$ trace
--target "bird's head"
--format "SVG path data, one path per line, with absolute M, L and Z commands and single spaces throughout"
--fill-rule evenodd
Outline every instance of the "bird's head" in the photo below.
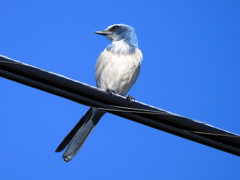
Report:
M 112 41 L 119 41 L 124 40 L 124 41 L 132 46 L 137 47 L 138 45 L 138 43 L 137 36 L 136 36 L 134 28 L 128 25 L 122 24 L 115 24 L 110 26 L 106 29 L 101 31 L 95 31 L 94 33 L 101 35 L 103 35 L 107 37 Z

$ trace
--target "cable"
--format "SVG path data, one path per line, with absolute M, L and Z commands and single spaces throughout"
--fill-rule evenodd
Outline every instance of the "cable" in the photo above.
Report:
M 0 75 L 3 77 L 35 88 L 54 94 L 84 105 L 101 108 L 108 112 L 134 121 L 181 137 L 206 145 L 226 152 L 240 156 L 240 140 L 239 135 L 222 130 L 205 123 L 187 118 L 143 103 L 134 100 L 131 105 L 124 97 L 117 95 L 111 96 L 103 90 L 82 83 L 68 78 L 61 75 L 37 68 L 8 58 L 0 55 Z

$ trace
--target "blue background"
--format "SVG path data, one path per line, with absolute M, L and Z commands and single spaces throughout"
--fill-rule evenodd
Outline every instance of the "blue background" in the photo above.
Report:
M 93 31 L 102 30 L 115 23 L 124 23 L 135 27 L 139 42 L 139 48 L 143 51 L 144 59 L 140 75 L 137 82 L 130 92 L 137 100 L 187 117 L 205 122 L 226 130 L 240 134 L 240 95 L 239 91 L 240 85 L 239 79 L 240 75 L 240 0 L 202 0 L 134 1 L 129 0 L 115 1 L 102 0 L 98 1 L 50 1 L 10 0 L 1 2 L 0 21 L 0 53 L 11 58 L 51 71 L 55 72 L 91 85 L 95 85 L 94 74 L 95 63 L 99 54 L 109 42 L 106 38 L 93 34 Z M 61 158 L 62 153 L 54 153 L 57 146 L 88 108 L 82 105 L 11 81 L 0 77 L 0 113 L 1 121 L 0 130 L 1 153 L 0 178 L 4 180 L 17 179 L 117 179 L 233 179 L 240 179 L 240 161 L 239 157 L 130 121 L 110 114 L 105 115 L 94 130 L 76 157 L 70 163 L 64 163 Z

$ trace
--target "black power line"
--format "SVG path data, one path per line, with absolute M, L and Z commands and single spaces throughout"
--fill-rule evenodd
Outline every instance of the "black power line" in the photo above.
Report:
M 54 73 L 31 66 L 8 58 L 0 55 L 0 76 L 53 94 L 57 95 L 81 104 L 94 107 L 102 108 L 107 112 L 129 119 L 134 121 L 172 134 L 197 142 L 223 151 L 240 156 L 240 136 L 236 134 L 217 128 L 205 123 L 194 120 L 174 114 L 152 106 L 135 101 L 130 105 L 129 101 L 124 98 L 124 97 L 116 95 L 112 96 L 107 93 L 103 90 L 82 83 Z

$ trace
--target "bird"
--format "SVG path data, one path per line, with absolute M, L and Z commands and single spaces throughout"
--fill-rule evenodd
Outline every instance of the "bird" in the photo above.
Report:
M 136 81 L 139 75 L 141 65 L 143 58 L 142 52 L 138 48 L 138 40 L 134 28 L 128 25 L 124 24 L 114 24 L 101 31 L 95 31 L 94 34 L 102 35 L 108 38 L 111 42 L 104 50 L 99 56 L 96 63 L 95 72 L 95 78 L 97 87 L 101 89 L 105 90 L 112 95 L 117 94 L 125 96 Z M 91 132 L 105 113 L 104 111 L 93 107 L 90 107 L 89 109 L 64 139 L 57 148 L 55 152 L 60 152 L 66 148 L 64 152 L 62 157 L 65 162 L 69 162 L 76 155 Z

